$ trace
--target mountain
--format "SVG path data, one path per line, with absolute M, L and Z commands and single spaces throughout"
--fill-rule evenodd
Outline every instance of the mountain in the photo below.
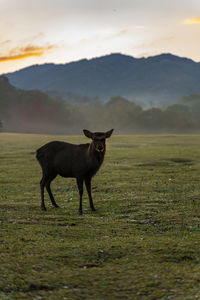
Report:
M 145 106 L 166 106 L 175 102 L 175 100 L 189 94 L 196 94 L 200 93 L 200 64 L 189 59 L 180 57 L 170 54 L 163 54 L 146 58 L 136 58 L 118 53 L 108 55 L 88 60 L 86 59 L 65 64 L 52 64 L 36 65 L 25 68 L 13 73 L 6 74 L 12 84 L 16 87 L 21 88 L 26 90 L 35 89 L 41 90 L 50 94 L 58 95 L 64 99 L 72 93 L 88 97 L 92 99 L 97 98 L 102 101 L 107 101 L 110 97 L 117 96 L 121 96 L 134 101 Z

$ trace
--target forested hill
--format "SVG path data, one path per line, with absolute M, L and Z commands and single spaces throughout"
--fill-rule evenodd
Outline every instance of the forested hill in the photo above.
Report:
M 67 112 L 66 109 L 66 105 L 63 101 L 57 100 L 49 96 L 43 92 L 35 90 L 29 91 L 25 91 L 14 87 L 9 83 L 8 78 L 4 76 L 0 76 L 0 121 L 3 122 L 3 130 L 9 131 L 24 132 L 44 132 L 49 133 L 58 132 L 62 132 L 62 128 L 66 126 L 67 122 L 65 121 Z
M 65 99 L 67 94 L 72 93 L 88 97 L 92 99 L 97 98 L 101 101 L 105 101 L 114 96 L 121 96 L 134 101 L 142 105 L 151 106 L 155 106 L 164 104 L 166 106 L 172 103 L 177 99 L 190 94 L 200 93 L 200 64 L 189 59 L 167 54 L 138 59 L 117 53 L 88 60 L 87 59 L 60 65 L 53 64 L 35 65 L 6 75 L 14 86 L 27 90 L 32 89 L 38 89 L 56 95 L 58 95 Z

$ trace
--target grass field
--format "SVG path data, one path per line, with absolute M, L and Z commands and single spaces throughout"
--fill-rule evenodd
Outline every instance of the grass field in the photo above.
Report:
M 45 195 L 47 212 L 40 211 L 40 198 L 39 183 L 41 176 L 41 169 L 35 158 L 35 150 L 43 144 L 51 140 L 62 140 L 76 143 L 89 142 L 84 136 L 52 136 L 0 133 L 0 299 L 139 299 L 200 299 L 200 186 L 199 182 L 200 166 L 200 135 L 172 135 L 114 136 L 108 141 L 106 157 L 103 166 L 93 180 L 93 196 L 97 212 L 90 211 L 86 193 L 84 193 L 83 216 L 78 216 L 78 192 L 74 179 L 57 178 L 53 181 L 52 188 L 56 199 L 61 208 L 57 209 L 53 208 L 46 193 Z

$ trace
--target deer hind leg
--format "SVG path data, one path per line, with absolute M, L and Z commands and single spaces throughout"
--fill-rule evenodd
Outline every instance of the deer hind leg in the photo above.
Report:
M 45 211 L 46 211 L 46 208 L 44 200 L 44 187 L 46 187 L 48 193 L 52 203 L 55 207 L 59 207 L 58 206 L 55 201 L 53 195 L 51 191 L 50 185 L 51 181 L 57 176 L 54 174 L 46 171 L 48 170 L 44 169 L 43 170 L 43 176 L 40 182 L 41 199 L 41 209 Z
M 87 178 L 85 178 L 85 183 L 89 199 L 90 207 L 92 211 L 95 211 L 96 210 L 94 206 L 91 192 L 91 178 L 89 177 Z
M 46 189 L 48 193 L 53 206 L 57 208 L 59 207 L 55 201 L 55 200 L 50 187 L 51 181 L 57 176 L 54 176 L 48 179 L 47 180 L 45 184 Z

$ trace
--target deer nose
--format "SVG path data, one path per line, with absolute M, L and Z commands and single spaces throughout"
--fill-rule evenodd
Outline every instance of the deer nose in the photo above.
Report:
M 99 151 L 102 151 L 103 150 L 103 146 L 99 145 L 98 148 Z

